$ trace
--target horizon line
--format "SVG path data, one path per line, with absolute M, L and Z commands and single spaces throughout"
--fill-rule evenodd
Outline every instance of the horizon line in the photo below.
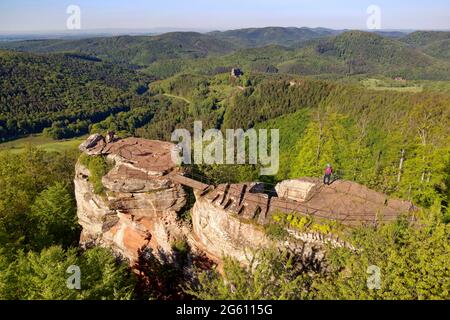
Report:
M 323 29 L 335 31 L 345 31 L 356 30 L 370 32 L 403 32 L 426 31 L 450 31 L 450 28 L 418 28 L 420 29 L 413 28 L 409 29 L 399 28 L 386 28 L 376 29 L 354 28 L 339 28 L 317 27 L 311 27 L 303 26 L 299 27 L 295 26 L 280 26 L 272 25 L 274 26 L 254 27 L 249 26 L 234 28 L 214 28 L 164 27 L 132 28 L 96 28 L 73 30 L 62 29 L 58 30 L 45 29 L 41 30 L 18 30 L 4 31 L 0 30 L 0 35 L 33 35 L 40 34 L 53 35 L 64 34 L 71 35 L 69 34 L 77 35 L 93 33 L 110 33 L 119 32 L 124 33 L 128 32 L 133 33 L 160 32 L 166 33 L 167 32 L 192 32 L 205 33 L 218 31 L 219 32 L 252 29 L 277 28 L 282 28 L 286 29 L 290 28 L 301 29 Z

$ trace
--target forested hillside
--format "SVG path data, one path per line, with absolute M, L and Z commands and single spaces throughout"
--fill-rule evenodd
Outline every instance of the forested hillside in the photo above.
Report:
M 401 40 L 413 47 L 417 47 L 418 48 L 426 46 L 434 42 L 450 39 L 450 32 L 440 31 L 415 31 L 417 32 L 410 33 Z
M 330 36 L 341 32 L 335 30 L 323 28 L 297 28 L 293 27 L 289 28 L 277 27 L 267 27 L 265 28 L 253 28 L 233 30 L 221 32 L 211 32 L 209 34 L 215 37 L 235 43 L 244 48 L 251 47 L 261 47 L 271 45 L 292 46 L 296 46 L 305 41 Z
M 5 139 L 31 133 L 38 133 L 51 126 L 64 127 L 68 132 L 61 137 L 69 137 L 87 133 L 89 125 L 100 121 L 113 114 L 134 108 L 133 100 L 141 91 L 145 92 L 147 85 L 153 78 L 139 75 L 133 71 L 110 63 L 106 63 L 92 57 L 69 54 L 47 54 L 41 55 L 0 51 L 0 139 Z
M 412 47 L 420 50 L 426 53 L 431 56 L 443 59 L 450 61 L 450 32 L 428 31 L 418 31 L 410 34 L 401 40 L 406 43 Z
M 432 56 L 450 61 L 450 39 L 447 39 L 439 41 L 433 42 L 423 48 L 423 51 L 428 54 Z
M 78 249 L 79 232 L 73 186 L 74 167 L 79 155 L 77 151 L 44 152 L 41 148 L 22 147 L 16 152 L 0 150 L 0 299 L 170 299 L 182 297 L 225 299 L 448 299 L 450 269 L 447 262 L 450 240 L 450 69 L 449 32 L 382 33 L 270 27 L 201 34 L 176 32 L 155 36 L 136 36 L 105 37 L 76 40 L 41 40 L 0 43 L 0 98 L 0 140 L 12 145 L 16 138 L 37 133 L 56 140 L 114 131 L 121 137 L 133 136 L 169 141 L 175 128 L 193 129 L 194 121 L 202 121 L 204 129 L 280 129 L 280 171 L 274 176 L 260 176 L 256 165 L 231 165 L 193 166 L 186 169 L 214 183 L 262 181 L 270 185 L 285 179 L 322 176 L 327 163 L 333 164 L 337 179 L 351 180 L 394 197 L 412 201 L 418 207 L 412 223 L 403 217 L 391 224 L 345 230 L 347 240 L 362 250 L 356 253 L 348 248 L 330 248 L 327 254 L 330 272 L 319 272 L 282 252 L 263 251 L 260 264 L 247 268 L 225 257 L 222 273 L 197 273 L 193 284 L 180 283 L 180 274 L 169 265 L 151 258 L 144 283 L 106 249 Z M 90 271 L 91 275 L 81 291 L 65 290 L 66 268 L 74 263 Z M 366 289 L 367 264 L 376 264 L 385 270 L 383 288 L 378 291 Z M 106 161 L 96 157 L 91 166 L 98 180 L 107 169 Z M 230 75 L 231 68 L 240 68 L 243 74 L 236 77 Z M 75 141 L 67 141 L 72 150 Z M 189 220 L 189 211 L 182 219 Z
M 320 176 L 326 163 L 333 162 L 339 170 L 342 177 L 359 182 L 380 191 L 413 200 L 419 205 L 429 207 L 435 204 L 446 206 L 449 192 L 448 169 L 450 151 L 449 146 L 450 98 L 448 94 L 425 91 L 420 93 L 406 93 L 391 91 L 372 91 L 355 85 L 341 84 L 329 81 L 310 80 L 274 75 L 269 77 L 258 75 L 248 76 L 245 81 L 247 86 L 244 90 L 232 89 L 225 95 L 223 87 L 228 80 L 220 75 L 212 78 L 185 75 L 152 84 L 151 91 L 187 98 L 192 101 L 191 105 L 184 103 L 182 118 L 179 112 L 164 113 L 165 130 L 180 127 L 192 129 L 194 119 L 203 121 L 206 126 L 222 129 L 237 128 L 277 128 L 281 130 L 281 153 L 280 170 L 275 181 L 302 176 Z M 153 138 L 156 123 L 151 123 L 138 131 L 142 136 Z M 399 163 L 404 158 L 403 166 L 399 173 Z
M 126 63 L 132 65 L 147 65 L 152 63 L 157 60 L 166 59 L 174 59 L 197 58 L 204 57 L 209 54 L 222 54 L 230 52 L 235 47 L 232 43 L 220 40 L 208 35 L 193 32 L 187 33 L 174 32 L 156 36 L 125 36 L 98 38 L 75 40 L 40 40 L 16 42 L 0 43 L 0 47 L 21 51 L 25 51 L 41 53 L 64 52 L 79 52 L 87 55 L 91 55 L 117 63 Z
M 249 71 L 268 73 L 277 73 L 333 77 L 343 77 L 351 75 L 382 75 L 393 78 L 400 77 L 407 79 L 449 80 L 450 63 L 447 59 L 446 42 L 431 42 L 433 46 L 439 46 L 434 51 L 433 47 L 413 48 L 398 39 L 393 39 L 381 36 L 377 34 L 358 31 L 348 31 L 335 36 L 318 38 L 300 42 L 295 45 L 287 46 L 280 46 L 281 42 L 271 41 L 264 42 L 264 46 L 256 48 L 242 48 L 225 55 L 195 59 L 187 59 L 183 61 L 163 60 L 156 61 L 147 67 L 146 72 L 161 77 L 167 77 L 180 72 L 192 72 L 206 74 L 213 74 L 222 72 L 236 66 Z
M 295 59 L 283 63 L 281 69 L 288 73 L 304 73 L 311 74 L 330 73 L 353 74 L 383 74 L 392 77 L 401 76 L 407 79 L 447 79 L 450 71 L 450 65 L 445 61 L 437 60 L 417 50 L 412 49 L 396 40 L 385 38 L 378 35 L 359 31 L 350 31 L 329 39 L 323 40 L 300 51 Z
M 213 74 L 232 67 L 239 67 L 252 71 L 272 73 L 276 72 L 305 75 L 334 75 L 345 76 L 355 74 L 385 75 L 391 77 L 401 76 L 407 79 L 449 80 L 450 64 L 446 53 L 448 33 L 430 32 L 419 32 L 404 36 L 382 32 L 373 33 L 357 31 L 336 31 L 319 28 L 270 28 L 243 29 L 221 32 L 212 32 L 207 34 L 174 32 L 156 36 L 127 36 L 73 40 L 41 40 L 14 42 L 0 42 L 0 48 L 41 53 L 58 52 L 75 52 L 126 65 L 131 68 L 147 68 L 145 73 L 161 78 L 169 77 L 181 72 L 193 72 L 207 74 Z

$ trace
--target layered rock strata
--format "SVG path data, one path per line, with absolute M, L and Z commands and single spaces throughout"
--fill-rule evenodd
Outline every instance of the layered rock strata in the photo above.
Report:
M 90 178 L 91 172 L 79 162 L 76 164 L 75 193 L 77 202 L 79 222 L 83 228 L 80 241 L 81 245 L 86 247 L 97 245 L 109 247 L 132 263 L 137 260 L 139 251 L 149 247 L 169 257 L 173 254 L 172 246 L 175 241 L 184 239 L 189 230 L 179 220 L 177 215 L 186 203 L 186 194 L 182 186 L 171 181 L 170 176 L 178 171 L 170 156 L 173 145 L 168 143 L 130 138 L 106 144 L 103 139 L 94 138 L 95 143 L 83 150 L 89 155 L 102 155 L 114 166 L 102 179 L 102 183 L 105 188 L 105 192 L 101 194 L 95 194 Z

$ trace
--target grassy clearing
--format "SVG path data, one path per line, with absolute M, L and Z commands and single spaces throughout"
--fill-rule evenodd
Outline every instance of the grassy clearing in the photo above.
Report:
M 424 80 L 420 82 L 423 86 L 425 91 L 437 92 L 438 93 L 450 94 L 450 81 L 430 81 Z
M 2 143 L 0 143 L 0 152 L 8 150 L 14 153 L 19 153 L 23 151 L 29 145 L 35 146 L 40 148 L 43 150 L 52 152 L 61 152 L 69 150 L 75 150 L 86 138 L 86 136 L 65 140 L 59 140 L 57 141 L 39 134 L 40 135 L 32 135 L 22 138 Z

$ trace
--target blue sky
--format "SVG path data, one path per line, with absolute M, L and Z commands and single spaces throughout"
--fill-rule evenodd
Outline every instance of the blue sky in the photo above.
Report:
M 0 0 L 0 32 L 25 31 L 65 31 L 68 15 L 65 10 L 70 4 L 78 5 L 81 9 L 81 26 L 83 30 L 104 29 L 141 29 L 167 27 L 194 29 L 229 29 L 247 27 L 278 26 L 316 27 L 365 29 L 368 16 L 366 12 L 369 5 L 378 5 L 381 9 L 381 25 L 383 29 L 450 29 L 450 0 L 435 0 L 429 1 L 407 0 L 282 0 L 201 0 L 92 0 Z

